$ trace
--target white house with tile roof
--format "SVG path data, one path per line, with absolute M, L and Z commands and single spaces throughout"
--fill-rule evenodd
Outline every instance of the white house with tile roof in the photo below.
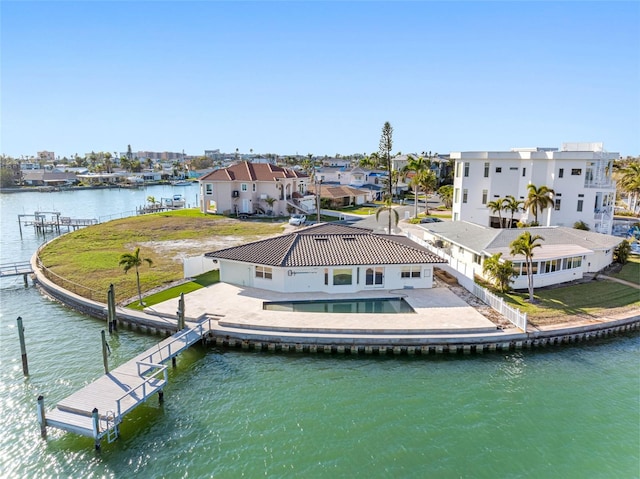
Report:
M 293 169 L 280 167 L 269 163 L 258 163 L 242 162 L 225 168 L 216 170 L 200 178 L 200 210 L 204 213 L 239 214 L 244 213 L 250 214 L 272 210 L 274 214 L 284 215 L 289 211 L 290 207 L 302 209 L 306 212 L 315 209 L 315 200 L 313 196 L 305 197 L 309 178 L 306 174 Z M 273 205 L 269 204 L 270 199 L 275 199 Z
M 526 230 L 545 239 L 540 241 L 541 247 L 534 249 L 533 266 L 535 287 L 547 286 L 575 280 L 583 278 L 584 273 L 597 272 L 612 263 L 614 249 L 624 239 L 608 235 L 559 226 L 510 229 L 496 229 L 464 221 L 425 224 L 420 225 L 424 231 L 424 240 L 451 257 L 455 261 L 465 266 L 466 275 L 472 278 L 474 274 L 483 277 L 482 267 L 484 259 L 501 252 L 503 260 L 511 260 L 518 275 L 512 284 L 513 289 L 527 289 L 526 265 L 523 255 L 511 256 L 509 244 Z
M 449 157 L 455 161 L 453 206 L 452 211 L 454 221 L 467 221 L 488 226 L 499 226 L 499 217 L 486 206 L 490 202 L 510 195 L 523 202 L 528 197 L 528 185 L 546 186 L 554 191 L 552 207 L 544 210 L 538 217 L 539 225 L 572 227 L 577 221 L 584 221 L 593 231 L 611 235 L 616 191 L 615 183 L 612 179 L 613 160 L 618 158 L 620 154 L 605 151 L 602 143 L 564 143 L 561 148 L 515 148 L 508 151 L 486 151 L 452 152 Z M 525 211 L 514 216 L 514 221 L 533 222 L 534 216 Z M 502 218 L 510 218 L 510 213 L 502 211 Z
M 311 292 L 336 293 L 354 293 L 359 291 L 379 289 L 432 288 L 433 282 L 433 265 L 445 262 L 441 258 L 403 236 L 373 234 L 371 230 L 344 225 L 328 224 L 319 224 L 279 236 L 205 254 L 205 256 L 219 261 L 220 281 L 231 284 L 288 293 Z

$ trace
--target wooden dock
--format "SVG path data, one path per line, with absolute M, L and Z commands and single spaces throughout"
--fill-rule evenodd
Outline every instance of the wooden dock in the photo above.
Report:
M 45 437 L 47 426 L 94 438 L 96 449 L 100 448 L 101 439 L 106 436 L 110 443 L 119 435 L 118 427 L 125 415 L 147 400 L 153 393 L 158 393 L 161 401 L 163 396 L 163 389 L 169 379 L 165 363 L 204 337 L 210 329 L 209 322 L 205 319 L 193 327 L 187 327 L 168 338 L 59 402 L 55 409 L 45 412 L 43 396 L 38 397 L 38 415 L 42 433 Z
M 34 273 L 30 261 L 22 261 L 20 262 L 8 263 L 0 264 L 0 278 L 18 276 L 22 275 L 23 277 L 25 286 L 28 286 L 28 276 Z

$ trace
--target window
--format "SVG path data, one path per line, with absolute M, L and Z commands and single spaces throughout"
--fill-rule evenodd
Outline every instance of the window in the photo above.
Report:
M 517 171 L 518 169 L 518 167 L 510 167 L 509 170 L 513 171 Z
M 255 192 L 256 192 L 256 186 L 257 186 L 254 182 L 252 185 L 252 191 Z
M 523 168 L 522 171 L 522 176 L 525 177 L 526 175 L 526 168 Z
M 458 203 L 460 199 L 460 189 L 458 188 L 457 187 L 454 191 L 454 203 Z
M 463 192 L 463 203 L 467 203 L 468 197 L 468 189 L 464 189 Z
M 414 265 L 410 266 L 403 266 L 401 272 L 401 278 L 420 278 L 421 276 L 421 267 L 418 265 Z
M 344 269 L 333 269 L 333 285 L 352 285 L 352 270 L 346 268 Z
M 479 265 L 481 265 L 482 256 L 481 255 L 473 254 L 473 262 Z
M 242 183 L 241 186 L 241 191 L 245 192 L 248 191 L 248 187 L 246 183 Z
M 561 199 L 557 198 L 555 200 L 554 209 L 557 211 L 559 211 L 561 206 Z
M 464 177 L 469 177 L 470 165 L 470 163 L 469 162 L 465 162 L 464 165 Z
M 459 214 L 458 212 L 454 212 L 453 217 L 453 221 L 458 221 L 459 219 Z
M 482 204 L 485 205 L 487 204 L 488 194 L 488 190 L 482 190 Z
M 582 174 L 582 169 L 581 169 L 576 168 L 571 170 L 571 175 L 574 176 L 578 176 Z
M 261 266 L 256 266 L 255 269 L 255 274 L 256 278 L 271 279 L 272 279 L 272 269 L 271 267 Z
M 558 173 L 558 177 L 561 178 L 563 178 L 564 174 L 564 169 L 562 168 L 560 168 Z
M 500 173 L 502 172 L 502 168 L 500 167 L 496 167 L 495 171 L 497 172 L 495 173 Z
M 370 267 L 366 269 L 366 285 L 372 286 L 375 285 L 379 285 L 379 286 L 383 285 L 383 274 L 384 270 L 383 267 Z
M 213 185 L 209 183 L 206 183 L 205 186 L 205 194 L 208 195 L 212 195 L 213 193 Z
M 557 259 L 546 261 L 541 262 L 541 271 L 545 273 L 551 273 L 557 271 L 561 269 L 561 260 Z
M 462 164 L 461 162 L 457 162 L 456 165 L 456 177 L 460 177 L 461 176 L 461 172 Z
M 326 268 L 324 270 L 324 283 L 325 285 L 329 285 L 329 270 L 330 269 Z
M 485 162 L 484 165 L 484 176 L 485 178 L 489 177 L 490 162 Z
M 578 212 L 582 212 L 583 210 L 583 200 L 581 199 L 580 198 L 577 202 L 577 210 Z

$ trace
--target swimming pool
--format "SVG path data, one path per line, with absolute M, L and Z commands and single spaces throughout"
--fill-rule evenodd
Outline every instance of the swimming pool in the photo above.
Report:
M 337 300 L 318 300 L 275 302 L 267 302 L 263 303 L 263 309 L 266 310 L 288 312 L 329 313 L 350 314 L 364 313 L 371 314 L 402 314 L 415 313 L 412 307 L 402 298 L 385 298 L 381 299 L 359 299 Z

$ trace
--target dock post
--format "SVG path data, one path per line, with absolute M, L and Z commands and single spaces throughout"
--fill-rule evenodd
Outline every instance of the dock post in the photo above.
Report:
M 108 359 L 108 345 L 106 339 L 105 331 L 103 329 L 101 332 L 102 345 L 103 365 L 104 363 L 105 374 L 109 374 Z
M 113 284 L 110 284 L 108 291 L 108 303 L 107 314 L 109 334 L 113 332 L 113 331 L 117 331 L 117 324 L 115 308 L 115 293 Z
M 163 390 L 159 390 L 158 393 L 159 402 L 161 405 L 164 401 L 164 394 Z
M 173 356 L 172 359 L 172 367 L 175 368 L 177 364 L 176 357 L 177 356 Z
M 99 430 L 99 418 L 98 409 L 94 408 L 92 411 L 92 417 L 93 433 L 95 444 L 95 451 L 99 451 L 101 447 L 100 443 Z M 104 330 L 103 333 L 104 335 Z
M 177 327 L 178 331 L 180 331 L 185 328 L 185 308 L 184 293 L 181 293 L 180 295 L 177 313 Z
M 38 421 L 40 425 L 41 438 L 46 439 L 47 434 L 46 429 L 46 421 L 44 403 L 44 395 L 39 395 L 37 399 L 37 411 Z
M 17 320 L 17 324 L 19 336 L 20 346 L 22 361 L 23 372 L 24 376 L 29 376 L 28 366 L 28 362 L 25 343 L 24 330 L 22 323 L 22 318 L 18 316 Z
M 28 287 L 28 274 L 24 274 L 23 276 L 24 284 L 25 287 Z

